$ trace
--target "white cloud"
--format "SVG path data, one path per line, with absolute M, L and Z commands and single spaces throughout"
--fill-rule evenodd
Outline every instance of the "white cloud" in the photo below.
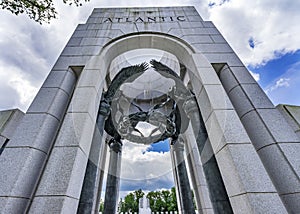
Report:
M 291 66 L 288 70 L 272 83 L 267 86 L 264 90 L 275 105 L 280 104 L 287 104 L 300 105 L 299 93 L 300 87 L 300 62 L 299 62 L 292 65 Z
M 213 21 L 218 28 L 242 60 L 247 65 L 259 66 L 270 60 L 288 52 L 293 52 L 300 48 L 300 43 L 299 36 L 300 30 L 299 25 L 300 15 L 299 11 L 300 5 L 300 1 L 293 1 L 289 2 L 283 1 L 273 1 L 269 0 L 259 1 L 252 1 L 241 0 L 237 1 L 231 1 L 227 2 L 221 6 L 212 7 L 209 11 L 209 19 Z M 251 37 L 255 42 L 255 47 L 251 48 L 248 43 L 248 42 Z
M 299 11 L 300 1 L 273 1 L 269 0 L 259 1 L 248 1 L 244 0 L 228 1 L 222 5 L 222 0 L 216 1 L 216 7 L 208 8 L 210 0 L 202 1 L 183 1 L 165 0 L 143 1 L 124 1 L 114 0 L 92 1 L 79 8 L 66 6 L 60 0 L 56 2 L 59 14 L 59 19 L 53 20 L 51 24 L 41 26 L 22 15 L 17 17 L 5 11 L 1 11 L 0 28 L 0 109 L 14 108 L 18 107 L 25 111 L 68 40 L 78 23 L 84 23 L 94 7 L 121 6 L 163 6 L 194 5 L 205 20 L 213 21 L 235 51 L 246 65 L 260 66 L 268 61 L 288 52 L 292 52 L 300 49 L 300 29 L 299 25 L 300 15 Z M 166 184 L 173 182 L 171 161 L 169 153 L 146 152 L 147 146 L 124 144 L 122 160 L 122 171 L 121 178 L 138 186 L 144 182 L 150 187 L 158 183 Z M 299 70 L 295 67 L 281 77 L 272 85 L 266 89 L 274 103 L 285 101 L 290 103 L 293 98 L 299 97 L 299 89 L 295 86 L 300 85 Z M 260 78 L 259 74 L 252 73 L 256 81 Z M 250 37 L 253 41 L 253 49 L 249 45 Z M 286 99 L 286 93 L 291 94 L 290 99 Z M 293 89 L 291 92 L 286 89 Z
M 273 91 L 279 88 L 284 87 L 289 87 L 290 85 L 289 83 L 290 79 L 288 78 L 279 78 L 275 83 L 274 85 L 270 86 L 266 89 L 266 93 L 268 94 Z
M 258 82 L 260 79 L 260 74 L 258 73 L 252 72 L 254 71 L 249 70 L 250 73 L 254 79 Z
M 298 36 L 300 32 L 299 22 L 300 18 L 300 14 L 297 8 L 300 8 L 300 1 L 294 1 L 288 2 L 284 1 L 273 1 L 269 0 L 261 1 L 248 1 L 244 0 L 234 1 L 225 1 L 221 0 L 215 1 L 193 1 L 189 0 L 181 1 L 162 0 L 148 1 L 121 1 L 114 0 L 110 1 L 92 1 L 84 4 L 83 7 L 71 7 L 62 3 L 62 1 L 55 2 L 59 15 L 58 19 L 52 21 L 50 25 L 45 24 L 41 26 L 33 21 L 28 19 L 25 15 L 15 16 L 5 11 L 1 11 L 0 30 L 0 43 L 1 49 L 0 60 L 3 62 L 1 70 L 6 70 L 7 67 L 17 67 L 21 70 L 22 76 L 26 78 L 28 87 L 37 87 L 42 83 L 78 23 L 84 23 L 94 7 L 123 6 L 165 6 L 194 5 L 204 19 L 213 21 L 245 64 L 250 65 L 258 66 L 285 53 L 297 50 L 300 46 L 300 41 Z M 248 43 L 250 38 L 254 40 L 254 48 L 251 48 Z M 215 2 L 216 6 L 209 8 L 208 6 L 210 2 Z M 27 106 L 20 106 L 25 111 L 30 102 L 27 102 Z M 12 98 L 8 103 L 14 103 L 13 96 L 7 96 Z M 33 95 L 26 97 L 34 97 L 36 91 L 32 90 Z M 259 77 L 255 74 L 254 79 Z
M 149 146 L 146 146 L 141 144 L 131 143 L 127 141 L 123 144 L 122 153 L 122 164 L 121 177 L 122 179 L 133 180 L 157 179 L 158 178 L 166 175 L 172 173 L 172 168 L 170 156 L 170 152 L 146 152 Z

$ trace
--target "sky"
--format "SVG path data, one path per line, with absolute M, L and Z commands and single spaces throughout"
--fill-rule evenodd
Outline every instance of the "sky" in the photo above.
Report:
M 16 16 L 7 11 L 0 10 L 0 110 L 18 108 L 25 112 L 75 29 L 78 23 L 84 23 L 95 7 L 164 6 L 194 5 L 202 18 L 213 22 L 240 58 L 275 105 L 280 104 L 300 105 L 300 21 L 300 1 L 268 0 L 258 1 L 236 0 L 176 0 L 139 0 L 135 1 L 121 0 L 92 0 L 81 7 L 73 7 L 63 4 L 61 0 L 54 0 L 58 13 L 58 19 L 52 20 L 50 24 L 41 25 L 31 20 L 24 15 Z M 122 176 L 122 183 L 121 190 L 125 192 L 141 187 L 148 191 L 159 188 L 169 188 L 173 183 L 172 170 L 169 153 L 165 145 L 152 145 L 152 147 L 128 143 L 123 149 Z

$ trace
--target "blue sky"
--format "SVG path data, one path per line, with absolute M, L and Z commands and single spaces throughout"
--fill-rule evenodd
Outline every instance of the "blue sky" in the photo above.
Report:
M 5 11 L 0 11 L 0 110 L 12 108 L 19 108 L 25 112 L 47 75 L 78 23 L 84 23 L 94 7 L 155 6 L 169 6 L 194 5 L 203 19 L 213 21 L 216 26 L 253 75 L 275 105 L 282 103 L 294 105 L 300 105 L 300 48 L 300 1 L 268 0 L 258 1 L 236 0 L 177 0 L 139 0 L 135 1 L 121 0 L 92 0 L 78 8 L 62 4 L 62 0 L 55 1 L 59 14 L 58 19 L 52 21 L 50 25 L 40 25 L 30 20 L 24 15 L 17 17 Z M 126 192 L 137 186 L 144 184 L 145 189 L 168 188 L 173 181 L 170 157 L 165 144 L 157 144 L 150 147 L 127 144 L 123 154 L 124 163 L 122 167 L 124 181 L 121 189 Z
M 292 53 L 288 53 L 278 56 L 278 58 L 271 60 L 264 65 L 256 67 L 248 66 L 249 70 L 259 74 L 260 78 L 258 82 L 264 90 L 275 105 L 280 104 L 285 104 L 300 105 L 299 87 L 300 69 L 300 50 Z

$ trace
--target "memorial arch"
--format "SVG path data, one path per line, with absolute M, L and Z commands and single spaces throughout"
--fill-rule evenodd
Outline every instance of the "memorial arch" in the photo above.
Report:
M 138 143 L 150 144 L 162 140 L 169 140 L 179 207 L 181 213 L 195 213 L 191 192 L 193 188 L 198 213 L 266 213 L 274 211 L 281 213 L 293 212 L 298 209 L 299 187 L 299 174 L 294 154 L 290 150 L 299 151 L 299 138 L 284 118 L 273 105 L 222 36 L 211 22 L 203 21 L 194 7 L 168 7 L 164 8 L 103 8 L 95 9 L 85 24 L 78 26 L 50 73 L 17 129 L 15 135 L 9 140 L 0 157 L 4 161 L 0 168 L 6 179 L 1 185 L 1 204 L 6 213 L 44 213 L 50 210 L 59 213 L 97 213 L 104 176 L 103 167 L 109 154 L 109 166 L 107 179 L 104 213 L 116 213 L 119 185 L 119 175 L 121 164 L 122 143 L 124 139 Z M 160 61 L 154 60 L 133 65 L 122 59 L 124 53 L 138 49 L 158 49 L 165 53 Z M 154 73 L 160 78 L 152 82 L 156 87 L 138 86 L 148 71 Z M 140 122 L 153 126 L 153 132 L 146 137 L 137 127 Z M 149 91 L 147 96 L 139 96 L 145 88 Z

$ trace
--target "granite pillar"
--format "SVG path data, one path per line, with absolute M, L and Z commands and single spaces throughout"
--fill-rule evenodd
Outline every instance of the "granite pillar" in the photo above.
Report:
M 113 138 L 109 141 L 110 152 L 109 167 L 107 176 L 106 187 L 104 206 L 104 214 L 112 214 L 116 212 L 117 210 L 117 205 L 119 189 L 120 178 L 121 158 L 122 142 Z
M 248 135 L 275 187 L 287 210 L 291 213 L 297 213 L 300 209 L 300 204 L 295 202 L 296 200 L 300 201 L 300 189 L 299 164 L 296 163 L 296 158 L 295 154 L 299 154 L 300 150 L 300 140 L 288 123 L 267 97 L 257 83 L 245 69 L 238 67 L 232 67 L 224 65 L 219 74 L 220 79 L 238 115 L 246 130 Z
M 188 176 L 184 157 L 184 143 L 182 138 L 181 137 L 176 140 L 172 140 L 171 144 L 171 152 L 172 152 L 174 156 L 174 160 L 177 176 L 176 174 L 175 179 L 177 179 L 177 183 L 179 191 L 180 192 L 179 197 L 181 213 L 184 214 L 191 214 L 195 213 L 195 209 L 192 196 L 192 192 L 191 190 Z
M 202 163 L 203 168 L 210 195 L 211 202 L 215 213 L 233 213 L 225 187 L 223 181 L 217 162 L 210 143 L 203 119 L 199 111 L 199 109 L 195 99 L 191 98 L 184 103 L 184 107 L 185 111 L 190 119 L 198 150 L 201 157 Z
M 102 144 L 103 142 L 103 138 L 104 126 L 107 115 L 101 112 L 101 105 L 100 110 L 97 119 L 96 123 L 97 125 L 97 129 L 95 129 L 94 136 L 90 151 L 83 185 L 80 197 L 79 204 L 77 212 L 79 214 L 88 214 L 93 213 L 93 210 L 99 210 L 97 202 L 98 188 L 95 188 L 99 185 L 102 186 L 101 171 L 98 166 L 101 158 L 101 148 L 103 148 Z

